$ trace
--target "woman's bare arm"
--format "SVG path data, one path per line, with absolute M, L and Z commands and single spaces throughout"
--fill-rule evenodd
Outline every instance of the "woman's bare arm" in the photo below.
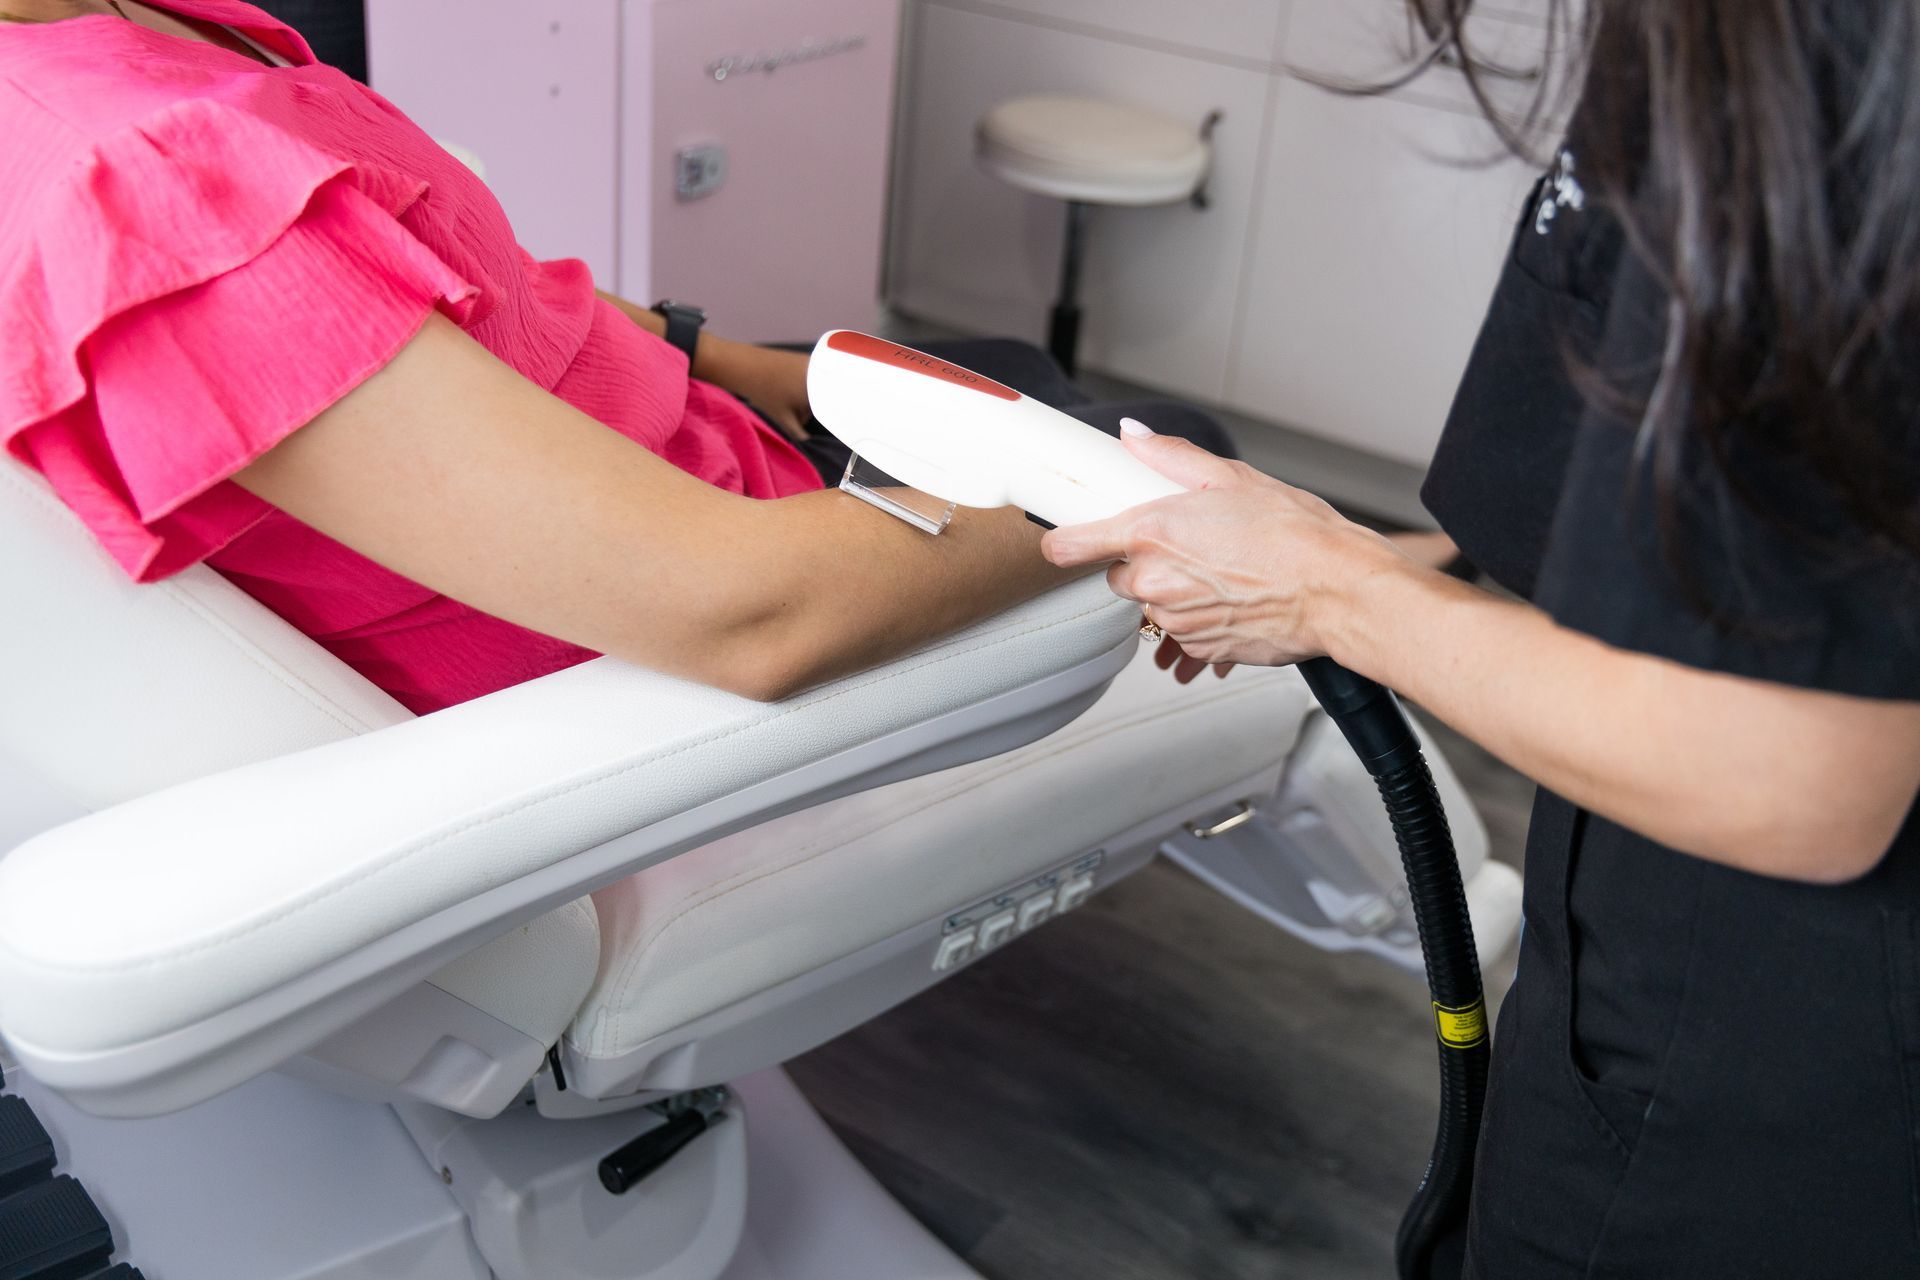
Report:
M 437 314 L 387 367 L 236 476 L 243 487 L 380 564 L 477 609 L 602 652 L 769 701 L 884 660 L 1067 580 L 1037 554 L 1039 531 L 1012 512 L 962 512 L 940 538 L 928 537 L 835 491 L 764 502 L 723 492 L 681 471 L 525 380 Z

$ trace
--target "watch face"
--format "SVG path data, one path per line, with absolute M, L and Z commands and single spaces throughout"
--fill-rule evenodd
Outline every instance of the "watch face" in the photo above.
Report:
M 655 310 L 683 314 L 697 323 L 704 322 L 707 317 L 706 311 L 699 306 L 670 299 L 664 299 L 655 305 Z

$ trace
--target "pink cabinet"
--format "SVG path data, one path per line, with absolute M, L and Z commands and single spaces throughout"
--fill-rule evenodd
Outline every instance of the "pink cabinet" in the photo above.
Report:
M 718 332 L 751 340 L 809 340 L 825 328 L 876 323 L 900 0 L 368 0 L 372 83 L 438 138 L 474 151 L 524 244 L 539 257 L 582 257 L 604 287 L 641 303 L 671 295 L 708 307 Z

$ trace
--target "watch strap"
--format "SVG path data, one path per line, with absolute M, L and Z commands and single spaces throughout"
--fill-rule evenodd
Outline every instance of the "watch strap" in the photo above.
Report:
M 695 359 L 699 333 L 706 319 L 705 312 L 699 308 L 666 299 L 655 304 L 652 309 L 666 321 L 665 340 L 686 355 L 690 369 Z

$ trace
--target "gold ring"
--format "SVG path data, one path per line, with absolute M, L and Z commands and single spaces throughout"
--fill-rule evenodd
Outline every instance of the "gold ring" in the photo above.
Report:
M 1162 627 L 1143 615 L 1144 620 L 1139 629 L 1139 633 L 1142 638 L 1150 642 L 1157 642 L 1165 637 L 1165 632 Z

